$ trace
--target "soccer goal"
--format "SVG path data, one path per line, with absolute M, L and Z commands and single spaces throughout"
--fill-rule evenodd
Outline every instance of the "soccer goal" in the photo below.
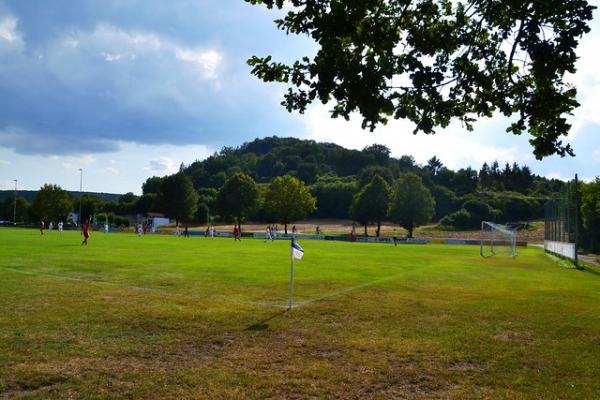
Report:
M 486 221 L 482 221 L 481 225 L 480 240 L 480 253 L 482 257 L 487 257 L 500 254 L 505 254 L 513 257 L 517 255 L 516 250 L 516 242 L 517 234 L 515 229 L 511 229 L 506 226 Z

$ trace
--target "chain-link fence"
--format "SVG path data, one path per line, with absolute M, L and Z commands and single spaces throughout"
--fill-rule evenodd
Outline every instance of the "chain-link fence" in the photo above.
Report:
M 563 189 L 545 204 L 544 210 L 545 216 L 545 223 L 544 246 L 545 250 L 564 257 L 571 258 L 577 266 L 577 245 L 579 229 L 579 189 L 577 174 L 572 181 L 567 182 Z

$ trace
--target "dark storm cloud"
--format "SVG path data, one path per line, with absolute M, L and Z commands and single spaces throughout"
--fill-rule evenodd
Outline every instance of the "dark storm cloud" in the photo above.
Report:
M 197 143 L 217 145 L 234 144 L 261 135 L 293 133 L 298 127 L 297 118 L 289 115 L 279 106 L 280 96 L 277 86 L 263 84 L 251 76 L 245 61 L 250 55 L 267 53 L 265 42 L 281 50 L 278 58 L 291 57 L 290 42 L 275 31 L 271 22 L 274 16 L 257 7 L 238 2 L 226 5 L 219 1 L 180 2 L 144 1 L 55 1 L 51 2 L 33 1 L 0 3 L 0 145 L 24 154 L 55 154 L 114 151 L 120 142 L 187 144 Z M 279 47 L 270 38 L 275 35 L 283 41 Z

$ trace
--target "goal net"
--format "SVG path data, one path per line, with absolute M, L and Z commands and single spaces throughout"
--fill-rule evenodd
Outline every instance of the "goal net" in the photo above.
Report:
M 517 235 L 515 229 L 511 229 L 506 226 L 486 221 L 482 221 L 481 225 L 480 240 L 480 252 L 481 256 L 486 257 L 502 254 L 511 256 L 513 257 L 517 255 L 516 250 L 516 239 Z

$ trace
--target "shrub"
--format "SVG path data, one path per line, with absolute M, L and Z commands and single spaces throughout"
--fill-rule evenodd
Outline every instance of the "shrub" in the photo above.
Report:
M 473 218 L 471 214 L 465 209 L 461 209 L 444 217 L 440 222 L 440 226 L 452 227 L 458 229 L 467 229 L 472 227 L 473 222 Z
M 129 227 L 130 224 L 129 219 L 119 216 L 115 216 L 113 220 L 113 221 L 116 226 Z
M 502 211 L 494 208 L 495 209 L 491 209 L 491 211 L 489 219 L 494 222 L 501 222 L 504 220 L 504 216 Z
M 473 216 L 465 209 L 461 209 L 451 214 L 453 218 L 454 222 L 454 227 L 458 229 L 467 229 L 473 226 Z
M 463 203 L 463 208 L 470 213 L 472 219 L 471 224 L 475 227 L 480 221 L 485 220 L 489 220 L 492 212 L 492 208 L 484 202 L 476 200 L 470 200 Z
M 543 208 L 539 201 L 524 196 L 514 195 L 516 196 L 507 197 L 505 201 L 503 211 L 506 218 L 508 220 L 516 221 L 537 218 L 543 215 Z

